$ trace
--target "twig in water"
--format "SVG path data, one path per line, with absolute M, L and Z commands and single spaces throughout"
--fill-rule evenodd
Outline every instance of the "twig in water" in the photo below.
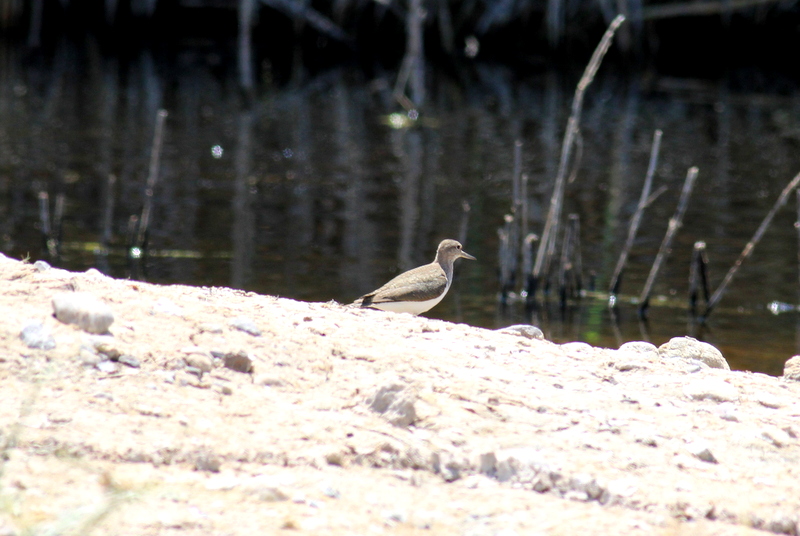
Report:
M 45 191 L 40 191 L 38 195 L 39 211 L 39 215 L 40 219 L 42 236 L 45 247 L 48 247 L 48 243 L 51 233 L 49 198 L 49 194 Z
M 618 294 L 621 282 L 621 275 L 626 263 L 630 251 L 633 245 L 644 210 L 649 204 L 649 198 L 652 181 L 656 169 L 662 135 L 662 130 L 656 130 L 654 134 L 649 163 L 643 188 L 640 197 L 638 205 L 631 219 L 625 244 L 623 248 L 612 276 L 609 288 L 609 303 L 612 307 L 616 300 L 616 294 Z
M 459 232 L 459 242 L 465 245 L 466 241 L 468 228 L 469 218 L 471 208 L 469 204 L 466 200 L 462 200 L 461 204 L 462 208 L 462 218 L 460 223 Z
M 141 217 L 139 224 L 135 247 L 141 251 L 143 248 L 152 210 L 153 198 L 154 189 L 158 178 L 160 157 L 162 147 L 163 131 L 165 120 L 168 114 L 166 110 L 161 109 L 157 112 L 155 130 L 151 154 L 149 173 L 144 194 L 145 199 Z
M 565 182 L 575 140 L 578 133 L 584 95 L 587 88 L 592 82 L 603 59 L 611 44 L 615 32 L 625 19 L 624 15 L 618 15 L 609 26 L 597 47 L 579 82 L 574 95 L 571 112 L 562 146 L 560 160 L 549 209 L 536 258 L 528 291 L 528 298 L 533 299 L 538 283 L 542 276 L 548 274 L 551 259 L 555 250 L 555 241 L 558 234 L 558 229 L 563 200 Z
M 742 263 L 751 253 L 772 221 L 777 212 L 785 203 L 790 193 L 800 185 L 800 173 L 797 174 L 783 190 L 775 203 L 760 225 L 752 238 L 746 245 L 738 258 L 731 267 L 725 276 L 722 282 L 713 294 L 708 302 L 705 314 L 706 318 L 719 302 L 723 295 L 728 285 L 738 270 Z
M 706 250 L 706 243 L 702 241 L 697 241 L 694 245 L 690 268 L 689 297 L 690 310 L 693 317 L 697 316 L 697 300 L 699 292 L 699 287 L 702 289 L 705 302 L 708 303 L 710 294 L 708 283 L 708 260 Z
M 103 232 L 101 242 L 107 248 L 111 242 L 112 234 L 114 203 L 114 188 L 116 181 L 116 176 L 113 174 L 109 174 L 106 187 L 104 204 L 103 227 Z
M 512 179 L 512 205 L 511 209 L 513 214 L 517 214 L 518 211 L 520 211 L 522 203 L 522 188 L 521 184 L 522 166 L 522 144 L 521 140 L 516 140 L 514 146 L 514 157 Z
M 681 226 L 683 217 L 698 173 L 698 167 L 692 167 L 688 171 L 675 214 L 669 221 L 668 228 L 660 247 L 639 299 L 639 314 L 642 319 L 646 318 L 646 314 L 649 303 L 650 295 L 655 279 L 669 251 L 671 243 L 677 231 Z
M 506 305 L 508 294 L 514 288 L 517 265 L 517 228 L 514 216 L 508 213 L 504 218 L 505 222 L 504 227 L 498 229 L 498 235 L 500 240 L 499 257 L 500 302 Z
M 531 274 L 533 262 L 533 251 L 536 243 L 539 239 L 538 235 L 531 233 L 524 235 L 522 250 L 522 268 L 523 278 L 532 278 Z M 526 289 L 530 286 L 530 281 L 525 280 L 524 284 Z M 527 296 L 527 290 L 523 290 L 522 295 L 523 297 Z
M 581 286 L 581 277 L 580 273 L 581 267 L 580 244 L 579 233 L 580 235 L 580 222 L 578 214 L 570 214 L 564 240 L 562 247 L 561 264 L 559 270 L 559 289 L 561 300 L 561 307 L 565 307 L 567 299 L 579 297 Z

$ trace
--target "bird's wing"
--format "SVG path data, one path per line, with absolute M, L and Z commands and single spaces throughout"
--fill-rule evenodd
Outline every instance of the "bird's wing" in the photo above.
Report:
M 354 303 L 364 306 L 382 303 L 400 301 L 424 301 L 436 298 L 447 288 L 447 276 L 437 263 L 438 270 L 432 273 L 435 275 L 431 277 L 431 265 L 419 267 L 404 273 L 394 278 L 378 289 L 358 299 Z

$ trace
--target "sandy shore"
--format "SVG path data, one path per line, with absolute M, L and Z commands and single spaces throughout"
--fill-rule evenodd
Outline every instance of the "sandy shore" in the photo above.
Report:
M 797 535 L 800 511 L 800 383 L 769 376 L 708 367 L 700 361 L 669 356 L 642 342 L 615 351 L 577 343 L 559 345 L 514 331 L 500 332 L 407 315 L 290 300 L 221 288 L 163 286 L 107 278 L 98 272 L 74 273 L 0 258 L 0 438 L 5 456 L 0 483 L 0 534 L 322 534 L 746 534 L 767 531 Z M 53 317 L 53 296 L 75 292 L 90 294 L 114 316 L 107 334 L 95 335 Z

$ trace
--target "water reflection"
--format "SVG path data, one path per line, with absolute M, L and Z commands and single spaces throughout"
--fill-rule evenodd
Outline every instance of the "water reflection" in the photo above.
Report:
M 235 72 L 214 71 L 201 51 L 186 50 L 165 61 L 145 51 L 124 61 L 105 57 L 92 46 L 64 42 L 51 62 L 29 62 L 18 49 L 0 47 L 0 250 L 15 257 L 47 258 L 38 229 L 37 196 L 40 191 L 66 195 L 63 256 L 53 263 L 78 271 L 94 266 L 114 276 L 140 275 L 153 282 L 231 286 L 307 300 L 348 302 L 406 269 L 429 261 L 440 238 L 457 237 L 480 262 L 458 267 L 453 290 L 430 315 L 492 328 L 519 321 L 535 321 L 554 340 L 579 340 L 614 347 L 627 340 L 648 339 L 657 344 L 689 332 L 720 346 L 735 367 L 780 374 L 783 361 L 798 351 L 797 313 L 772 316 L 765 307 L 771 300 L 797 302 L 797 241 L 794 210 L 784 209 L 735 281 L 707 328 L 691 325 L 687 311 L 689 262 L 694 241 L 707 241 L 712 285 L 716 286 L 785 185 L 798 170 L 800 95 L 749 95 L 730 91 L 726 82 L 710 84 L 615 75 L 606 69 L 587 93 L 583 125 L 583 159 L 576 181 L 567 188 L 565 212 L 580 215 L 583 266 L 596 274 L 599 289 L 607 287 L 643 183 L 654 129 L 665 131 L 654 189 L 667 184 L 669 190 L 647 211 L 624 276 L 621 293 L 635 296 L 641 290 L 690 165 L 701 168 L 695 193 L 654 294 L 673 301 L 652 304 L 649 325 L 638 323 L 633 305 L 618 308 L 616 325 L 604 301 L 585 299 L 565 309 L 549 303 L 531 315 L 521 307 L 497 308 L 497 229 L 510 209 L 515 141 L 522 140 L 521 171 L 527 175 L 528 230 L 540 233 L 558 161 L 561 138 L 577 76 L 556 70 L 520 81 L 505 67 L 481 65 L 460 73 L 461 84 L 429 72 L 425 109 L 414 126 L 388 124 L 386 115 L 399 111 L 392 96 L 393 77 L 389 73 L 367 81 L 362 73 L 346 69 L 297 76 L 286 88 L 265 87 L 249 102 L 239 94 Z M 129 217 L 141 212 L 156 110 L 170 110 L 149 240 L 150 255 L 129 267 L 124 254 Z

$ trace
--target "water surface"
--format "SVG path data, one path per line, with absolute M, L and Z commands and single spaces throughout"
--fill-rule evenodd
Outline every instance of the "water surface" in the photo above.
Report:
M 519 322 L 536 322 L 553 341 L 581 340 L 610 348 L 632 339 L 659 343 L 687 333 L 717 345 L 735 368 L 781 374 L 783 362 L 798 352 L 797 313 L 774 316 L 766 308 L 771 301 L 798 302 L 798 259 L 795 197 L 780 213 L 704 327 L 691 322 L 686 305 L 691 247 L 697 239 L 707 242 L 713 291 L 785 186 L 800 169 L 800 94 L 790 88 L 755 93 L 730 80 L 701 81 L 619 72 L 605 65 L 587 94 L 582 123 L 582 161 L 575 181 L 567 187 L 565 212 L 580 216 L 583 267 L 601 291 L 607 287 L 643 183 L 654 129 L 665 132 L 654 186 L 669 189 L 648 209 L 624 277 L 622 294 L 639 295 L 674 208 L 688 167 L 699 166 L 699 178 L 684 221 L 653 293 L 671 301 L 655 301 L 646 324 L 638 322 L 634 305 L 621 304 L 614 324 L 605 301 L 586 298 L 562 310 L 554 300 L 531 313 L 518 306 L 498 307 L 498 230 L 511 206 L 514 142 L 521 139 L 523 172 L 528 176 L 529 231 L 540 233 L 557 169 L 562 136 L 579 71 L 550 71 L 522 77 L 501 66 L 471 65 L 457 80 L 430 70 L 428 99 L 417 122 L 392 122 L 392 113 L 404 113 L 392 97 L 393 73 L 371 76 L 345 67 L 314 74 L 301 72 L 280 87 L 264 81 L 251 103 L 241 97 L 233 69 L 220 69 L 206 51 L 187 49 L 166 60 L 145 51 L 123 61 L 105 56 L 93 45 L 64 43 L 51 61 L 33 61 L 13 46 L 0 48 L 0 252 L 19 258 L 44 259 L 72 271 L 95 267 L 115 277 L 132 277 L 158 283 L 230 286 L 303 300 L 349 302 L 404 270 L 432 260 L 438 240 L 458 237 L 479 262 L 459 261 L 452 293 L 427 316 L 492 328 Z M 135 263 L 126 259 L 129 217 L 141 213 L 156 112 L 163 107 L 169 112 L 146 257 Z M 61 257 L 49 259 L 41 237 L 37 196 L 41 190 L 65 199 Z

